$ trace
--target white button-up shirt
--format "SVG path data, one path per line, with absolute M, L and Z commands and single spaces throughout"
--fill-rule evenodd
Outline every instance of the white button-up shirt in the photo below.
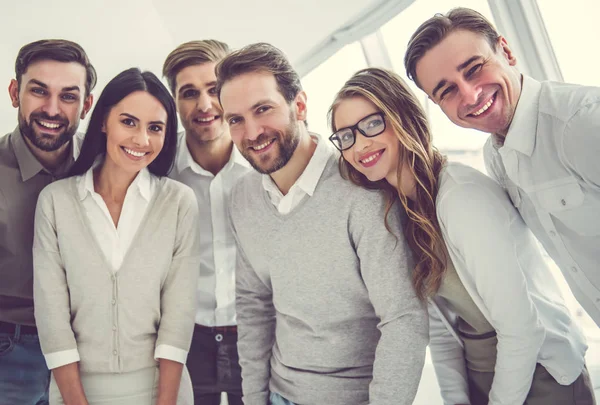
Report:
M 269 175 L 265 174 L 262 178 L 263 187 L 266 191 L 269 198 L 280 214 L 289 214 L 307 195 L 312 196 L 319 180 L 332 153 L 332 149 L 316 135 L 311 134 L 311 138 L 317 145 L 312 157 L 301 175 L 289 190 L 285 197 L 281 192 L 278 187 Z
M 596 323 L 600 325 L 600 88 L 550 82 L 540 83 L 524 75 L 521 95 L 505 141 L 492 135 L 484 147 L 484 157 L 489 174 L 505 187 L 526 223 L 561 270 L 575 297 Z
M 81 202 L 85 216 L 87 217 L 93 233 L 102 253 L 111 265 L 111 270 L 115 273 L 119 270 L 124 258 L 128 251 L 145 216 L 147 208 L 155 193 L 158 179 L 146 169 L 141 170 L 129 187 L 126 193 L 118 223 L 116 228 L 106 204 L 100 194 L 95 191 L 94 184 L 93 169 L 102 161 L 97 161 L 85 174 L 77 178 L 77 185 L 78 197 Z M 51 369 L 80 360 L 78 351 L 74 349 L 51 353 L 45 356 L 48 367 Z M 156 348 L 154 357 L 168 359 L 185 364 L 188 352 L 172 346 L 162 344 Z
M 236 246 L 229 220 L 228 209 L 231 191 L 237 180 L 252 169 L 234 145 L 228 163 L 215 175 L 201 167 L 193 158 L 186 144 L 185 133 L 180 133 L 176 164 L 169 177 L 187 185 L 194 190 L 198 201 L 200 224 L 199 222 L 201 251 L 200 276 L 198 283 L 196 323 L 208 327 L 236 325 L 235 300 L 235 278 Z
M 514 405 L 523 403 L 530 389 L 536 364 L 541 363 L 561 385 L 572 384 L 582 372 L 587 345 L 581 330 L 574 322 L 565 304 L 556 281 L 542 256 L 534 237 L 502 189 L 497 183 L 473 168 L 456 163 L 448 163 L 440 175 L 440 188 L 436 203 L 437 215 L 447 249 L 461 281 L 475 304 L 497 333 L 497 352 L 494 378 L 489 396 L 489 405 Z M 443 298 L 436 296 L 430 309 L 430 350 L 445 404 L 470 403 L 462 340 L 456 330 L 456 318 Z

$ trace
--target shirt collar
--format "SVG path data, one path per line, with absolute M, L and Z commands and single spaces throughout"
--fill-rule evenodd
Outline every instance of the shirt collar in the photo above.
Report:
M 89 195 L 95 194 L 93 170 L 104 161 L 103 157 L 96 159 L 96 160 L 92 166 L 84 175 L 79 178 L 78 191 L 80 200 L 84 200 Z M 138 190 L 139 194 L 149 203 L 151 196 L 151 176 L 147 168 L 143 168 L 138 174 L 128 189 L 128 191 L 133 188 Z
M 10 136 L 10 140 L 16 157 L 23 182 L 27 181 L 42 171 L 44 171 L 56 177 L 63 177 L 74 162 L 73 153 L 73 141 L 69 142 L 69 150 L 67 160 L 52 173 L 46 169 L 43 166 L 32 153 L 23 136 L 18 126 L 17 126 Z
M 176 164 L 177 171 L 180 173 L 185 169 L 189 168 L 197 174 L 205 176 L 214 177 L 212 173 L 205 169 L 196 162 L 194 160 L 188 148 L 185 136 L 185 132 L 179 133 L 178 148 Z M 236 164 L 245 167 L 249 167 L 249 163 L 240 153 L 234 144 L 229 160 L 222 170 L 227 170 Z
M 301 189 L 310 196 L 313 196 L 314 192 L 326 165 L 332 154 L 332 150 L 318 135 L 311 133 L 311 138 L 317 145 L 312 157 L 301 175 L 292 187 L 297 187 Z M 270 192 L 276 191 L 281 193 L 279 189 L 272 179 L 269 174 L 264 174 L 262 180 L 263 188 Z
M 510 126 L 508 132 L 504 141 L 496 136 L 492 135 L 493 144 L 497 149 L 503 146 L 516 150 L 526 155 L 531 156 L 535 147 L 537 129 L 539 106 L 539 99 L 542 87 L 541 83 L 527 76 L 523 75 L 521 94 Z

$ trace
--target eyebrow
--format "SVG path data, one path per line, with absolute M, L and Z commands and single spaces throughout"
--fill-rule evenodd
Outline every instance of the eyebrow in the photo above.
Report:
M 178 91 L 178 93 L 180 93 L 186 90 L 191 88 L 195 88 L 195 86 L 191 84 L 185 84 L 187 85 L 183 85 Z
M 40 81 L 35 79 L 31 79 L 28 84 L 34 84 L 41 87 L 45 89 L 48 89 L 48 85 Z M 65 87 L 61 90 L 64 91 L 80 91 L 80 90 L 79 86 L 68 86 L 70 87 Z
M 136 117 L 130 114 L 126 113 L 121 113 L 120 116 L 124 116 L 136 121 L 139 122 L 140 120 Z M 152 121 L 148 124 L 159 124 L 166 125 L 163 121 L 157 120 L 159 121 Z
M 459 72 L 476 60 L 480 58 L 480 56 L 475 55 L 477 56 L 473 56 L 464 62 L 458 65 L 456 69 Z M 447 80 L 443 79 L 436 85 L 431 94 L 435 97 L 437 92 L 447 84 Z
M 273 103 L 273 101 L 269 99 L 262 99 L 252 105 L 248 110 L 253 110 L 264 104 L 268 104 Z M 224 117 L 227 122 L 231 117 L 237 116 L 241 115 L 237 113 L 226 113 L 225 112 Z
M 188 89 L 196 89 L 196 88 L 193 84 L 189 83 L 184 85 L 178 90 L 178 93 L 180 93 Z M 212 87 L 216 86 L 217 82 L 216 81 L 212 81 L 205 84 L 205 87 Z

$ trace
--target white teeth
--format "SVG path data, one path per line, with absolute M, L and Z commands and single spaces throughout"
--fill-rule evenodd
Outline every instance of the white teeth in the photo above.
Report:
M 378 157 L 381 153 L 382 152 L 378 152 L 378 153 L 372 155 L 365 159 L 361 160 L 362 163 L 368 163 L 372 161 Z
M 127 148 L 123 148 L 127 153 L 132 155 L 136 157 L 141 157 L 147 154 L 145 153 L 147 152 L 137 152 Z
M 215 118 L 214 116 L 212 117 L 203 118 L 201 117 L 197 118 L 197 121 L 202 122 L 210 122 L 216 119 Z
M 273 140 L 269 141 L 268 141 L 262 144 L 257 146 L 253 146 L 252 148 L 257 151 L 265 148 L 270 145 L 273 141 Z
M 481 109 L 471 114 L 474 116 L 478 116 L 484 112 L 492 105 L 494 101 L 494 97 L 491 98 Z
M 43 121 L 36 121 L 42 126 L 51 129 L 56 129 L 60 127 L 61 126 L 60 124 L 56 124 Z

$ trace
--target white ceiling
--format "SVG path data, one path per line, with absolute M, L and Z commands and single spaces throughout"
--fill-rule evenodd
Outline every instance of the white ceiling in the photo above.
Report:
M 1 42 L 0 77 L 7 85 L 14 76 L 14 62 L 20 46 L 42 38 L 63 38 L 73 40 L 83 46 L 98 71 L 98 85 L 95 92 L 99 92 L 107 81 L 124 69 L 134 66 L 160 74 L 163 61 L 169 52 L 178 45 L 189 40 L 213 38 L 228 42 L 233 49 L 258 41 L 269 42 L 282 49 L 301 72 L 305 73 L 343 45 L 356 39 L 356 35 L 365 35 L 365 21 L 371 25 L 371 31 L 377 28 L 372 21 L 374 17 L 385 20 L 392 17 L 393 9 L 400 10 L 399 4 L 409 4 L 413 0 L 264 0 L 260 1 L 238 0 L 54 0 L 0 0 L 0 34 Z M 0 104 L 1 135 L 11 131 L 17 120 L 7 94 Z

